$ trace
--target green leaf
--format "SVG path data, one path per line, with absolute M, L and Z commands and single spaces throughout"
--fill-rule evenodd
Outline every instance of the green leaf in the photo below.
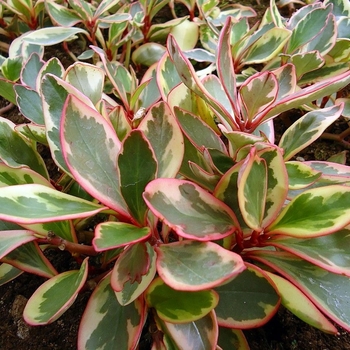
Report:
M 0 157 L 4 163 L 12 167 L 20 167 L 24 165 L 27 166 L 41 175 L 46 178 L 49 178 L 47 171 L 44 161 L 36 150 L 34 145 L 15 131 L 15 124 L 8 120 L 4 118 L 0 118 Z
M 18 56 L 14 57 L 10 57 L 6 58 L 4 62 L 2 63 L 1 68 L 2 73 L 5 78 L 6 79 L 12 82 L 16 82 L 20 77 L 20 73 L 22 68 L 23 58 L 24 57 Z
M 54 2 L 46 2 L 47 10 L 51 18 L 61 26 L 68 27 L 72 27 L 78 23 L 82 21 L 81 17 L 79 16 L 73 11 L 65 7 Z
M 70 84 L 74 87 L 80 91 L 91 100 L 91 102 L 95 105 L 101 100 L 102 96 L 105 75 L 102 69 L 87 63 L 77 62 L 68 68 L 65 74 L 65 78 L 66 82 Z
M 132 303 L 126 306 L 120 305 L 110 284 L 110 275 L 106 276 L 95 289 L 90 298 L 80 323 L 78 338 L 78 349 L 92 350 L 113 349 L 117 347 L 120 349 L 135 349 L 138 343 L 145 320 L 146 313 L 143 299 L 139 298 Z
M 0 77 L 0 95 L 8 101 L 16 105 L 16 96 L 13 88 L 14 84 L 13 82 L 6 80 Z
M 302 189 L 310 185 L 319 179 L 322 174 L 322 172 L 317 171 L 313 169 L 313 168 L 302 162 L 296 161 L 290 161 L 285 163 L 288 174 L 289 186 L 290 189 Z
M 7 254 L 19 246 L 34 240 L 37 238 L 33 235 L 33 232 L 25 230 L 8 230 L 6 231 L 0 231 L 0 259 L 4 257 Z
M 324 131 L 331 124 L 340 117 L 343 109 L 343 104 L 309 112 L 300 118 L 284 132 L 278 146 L 284 149 L 284 160 L 288 160 L 301 150 L 303 149 L 316 140 Z
M 181 130 L 176 120 L 170 110 L 167 104 L 161 102 L 153 106 L 139 125 L 139 129 L 143 131 L 146 137 L 151 145 L 158 164 L 158 170 L 157 177 L 170 178 L 176 176 L 178 172 L 182 162 L 184 150 L 184 143 Z
M 24 320 L 31 325 L 42 325 L 50 323 L 57 319 L 73 304 L 78 293 L 83 286 L 86 280 L 88 271 L 87 268 L 87 257 L 81 266 L 80 270 L 67 271 L 56 276 L 43 283 L 34 293 L 30 298 L 27 303 L 23 313 Z
M 94 109 L 90 107 L 73 95 L 69 95 L 64 107 L 61 124 L 62 134 L 62 150 L 70 171 L 84 189 L 94 197 L 98 199 L 109 207 L 115 210 L 122 216 L 129 218 L 130 216 L 126 209 L 126 206 L 120 192 L 120 186 L 118 174 L 117 157 L 121 145 L 111 125 Z
M 133 130 L 126 138 L 123 143 L 123 146 L 118 158 L 118 164 L 120 176 L 120 189 L 124 199 L 128 206 L 129 210 L 133 217 L 140 225 L 144 225 L 146 220 L 146 216 L 148 208 L 142 196 L 143 193 L 147 184 L 156 177 L 157 169 L 157 163 L 154 156 L 153 150 L 143 134 L 141 130 Z
M 219 331 L 218 344 L 222 349 L 243 350 L 250 350 L 250 348 L 242 330 L 227 328 L 223 327 L 219 327 Z
M 0 264 L 0 286 L 1 286 L 9 282 L 17 277 L 23 273 L 23 271 L 14 267 L 14 266 L 5 263 L 1 263 L 3 264 Z
M 54 45 L 58 44 L 62 42 L 71 40 L 76 37 L 76 35 L 80 33 L 84 33 L 88 37 L 89 35 L 87 31 L 81 28 L 73 27 L 60 27 L 50 27 L 46 28 L 38 29 L 25 36 L 23 40 L 29 43 L 46 46 Z
M 332 185 L 318 188 L 306 191 L 294 198 L 283 210 L 277 218 L 266 230 L 269 234 L 282 233 L 289 236 L 308 238 L 322 235 L 334 232 L 346 226 L 349 222 L 350 209 L 349 205 L 350 197 L 350 188 L 342 185 Z
M 33 53 L 25 63 L 22 70 L 21 75 L 21 80 L 23 84 L 34 90 L 38 89 L 37 88 L 37 78 L 40 71 L 44 64 L 44 61 L 42 61 L 38 53 Z
M 298 78 L 298 80 L 306 73 L 315 70 L 319 68 L 324 64 L 324 60 L 318 51 L 311 51 L 313 52 L 309 52 L 292 55 L 291 60 L 291 61 L 294 65 L 296 68 L 296 74 Z
M 212 311 L 206 315 L 198 320 L 186 323 L 182 323 L 164 322 L 167 331 L 177 345 L 179 349 L 193 349 L 200 350 L 215 349 L 217 344 L 218 332 L 218 328 L 215 313 L 216 312 Z
M 158 273 L 167 284 L 176 290 L 193 291 L 203 290 L 214 287 L 241 273 L 245 268 L 242 258 L 237 254 L 227 250 L 212 242 L 201 242 L 185 240 L 168 244 L 164 244 L 155 248 L 157 253 L 157 269 Z
M 281 252 L 275 252 L 261 251 L 249 256 L 258 260 L 271 267 L 284 277 L 291 281 L 298 288 L 324 313 L 335 322 L 350 332 L 350 310 L 348 306 L 350 301 L 350 281 L 349 277 L 329 272 L 321 268 L 302 259 L 287 253 Z
M 150 227 L 144 227 L 140 228 L 131 224 L 119 222 L 103 222 L 105 223 L 98 224 L 95 230 L 95 236 L 93 240 L 93 244 L 96 251 L 102 251 L 106 250 L 125 246 L 131 243 L 135 243 L 137 242 L 146 240 L 150 236 L 151 232 Z
M 164 283 L 162 279 L 158 277 L 151 283 L 146 292 L 146 301 L 149 307 L 155 308 L 159 317 L 166 322 L 177 323 L 186 323 L 198 320 L 208 314 L 213 309 L 214 309 L 218 302 L 218 298 L 216 293 L 210 290 L 191 292 L 174 290 Z
M 232 280 L 224 285 L 215 288 L 219 296 L 219 303 L 215 310 L 217 315 L 219 325 L 231 328 L 248 329 L 254 327 L 258 327 L 269 321 L 277 311 L 280 304 L 280 298 L 273 283 L 267 278 L 263 271 L 251 264 L 247 264 L 247 268 Z
M 97 204 L 65 194 L 43 185 L 35 184 L 25 184 L 0 188 L 0 218 L 5 220 L 14 221 L 20 224 L 28 224 L 42 222 L 48 222 L 54 220 L 61 220 L 85 217 L 96 214 L 105 208 Z
M 147 204 L 154 214 L 172 228 L 179 235 L 186 238 L 205 241 L 216 239 L 220 239 L 229 235 L 235 231 L 238 226 L 236 218 L 234 214 L 230 208 L 203 189 L 191 182 L 177 179 L 157 179 L 148 184 L 144 193 L 144 198 Z
M 16 126 L 16 130 L 24 136 L 31 140 L 35 142 L 41 143 L 45 145 L 48 145 L 46 137 L 46 130 L 45 126 L 41 125 L 37 125 L 30 123 L 26 123 L 28 124 L 21 124 Z
M 166 51 L 166 48 L 162 45 L 159 44 L 155 42 L 149 42 L 140 46 L 132 52 L 132 60 L 135 64 L 139 65 L 143 65 L 149 67 L 153 64 L 159 61 Z

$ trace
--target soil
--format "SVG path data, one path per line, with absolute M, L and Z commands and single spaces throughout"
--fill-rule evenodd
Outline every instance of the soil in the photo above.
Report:
M 20 349 L 33 350 L 65 350 L 76 349 L 77 335 L 80 320 L 91 291 L 85 291 L 79 294 L 74 304 L 54 323 L 46 326 L 32 327 L 27 325 L 22 318 L 22 313 L 27 301 L 36 289 L 43 283 L 46 279 L 26 273 L 24 273 L 14 280 L 0 287 L 0 350 L 16 350 Z M 308 325 L 301 321 L 282 306 L 271 321 L 261 328 L 245 331 L 251 350 L 293 350 L 297 349 L 320 350 L 350 350 L 350 333 L 339 328 L 339 335 L 326 334 Z M 320 139 L 305 150 L 299 156 L 307 160 L 311 159 L 326 160 L 332 155 L 344 151 L 344 145 L 332 140 Z M 60 273 L 70 269 L 76 263 L 69 253 L 65 252 L 49 250 L 46 255 Z M 297 111 L 277 120 L 276 127 L 277 139 L 294 119 L 298 118 Z M 17 124 L 26 122 L 15 107 L 7 111 L 3 111 L 0 115 L 11 120 Z M 49 170 L 52 177 L 57 177 L 56 168 L 50 157 L 50 151 L 43 146 L 40 151 L 47 164 Z M 57 56 L 66 66 L 73 62 L 60 49 L 47 53 L 48 57 Z M 331 128 L 329 132 L 338 134 L 348 128 L 348 123 L 340 118 Z M 254 3 L 253 6 L 260 16 L 265 10 L 267 2 L 265 1 L 260 4 Z M 149 337 L 145 335 L 140 345 L 140 349 L 151 349 Z M 0 98 L 0 110 L 9 103 Z M 252 6 L 250 0 L 240 2 L 248 6 Z M 75 54 L 79 54 L 79 48 L 71 48 Z M 347 154 L 347 164 L 350 165 L 350 158 Z

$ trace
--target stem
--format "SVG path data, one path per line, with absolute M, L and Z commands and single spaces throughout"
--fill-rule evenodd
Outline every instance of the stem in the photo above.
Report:
M 130 63 L 131 49 L 131 42 L 129 39 L 126 44 L 125 57 L 124 65 L 127 69 L 128 68 Z
M 0 115 L 1 115 L 13 109 L 16 106 L 12 103 L 9 103 L 7 106 L 0 108 Z
M 331 140 L 336 141 L 343 145 L 345 148 L 350 149 L 350 142 L 346 141 L 345 138 L 349 136 L 350 136 L 350 127 L 339 134 L 334 134 L 326 132 L 324 132 L 321 136 L 321 138 Z

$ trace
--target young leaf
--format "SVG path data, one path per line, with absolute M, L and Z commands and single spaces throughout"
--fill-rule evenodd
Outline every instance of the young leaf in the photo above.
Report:
M 61 132 L 62 152 L 71 172 L 83 188 L 94 197 L 98 199 L 109 207 L 115 210 L 121 215 L 125 217 L 130 217 L 123 199 L 120 192 L 120 184 L 118 175 L 117 158 L 121 145 L 112 127 L 96 110 L 91 108 L 77 98 L 73 95 L 69 95 L 64 107 L 61 124 Z
M 157 253 L 157 269 L 158 273 L 167 284 L 176 290 L 193 291 L 203 290 L 214 287 L 241 273 L 245 268 L 242 258 L 237 254 L 227 250 L 212 242 L 201 242 L 185 240 L 184 241 L 161 245 L 155 248 Z
M 141 226 L 145 224 L 146 216 L 148 208 L 142 196 L 143 193 L 147 184 L 156 177 L 157 169 L 157 163 L 154 156 L 153 150 L 143 134 L 141 130 L 133 130 L 124 140 L 122 149 L 118 157 L 118 164 L 120 176 L 120 190 L 123 197 L 128 206 L 130 212 L 132 216 Z
M 86 280 L 88 271 L 87 266 L 88 268 L 87 257 L 81 266 L 80 270 L 76 270 L 64 272 L 52 278 L 45 282 L 36 290 L 27 303 L 23 313 L 24 320 L 31 325 L 42 325 L 51 323 L 60 317 L 74 302 L 78 293 L 83 286 Z
M 146 240 L 150 236 L 151 232 L 150 227 L 144 227 L 140 228 L 131 224 L 120 222 L 105 222 L 98 224 L 95 230 L 95 236 L 93 240 L 93 245 L 96 251 L 102 251 L 116 248 L 125 246 L 131 243 L 135 243 Z
M 215 310 L 218 318 L 219 325 L 224 327 L 244 329 L 261 326 L 271 319 L 277 311 L 280 304 L 280 298 L 272 281 L 260 269 L 255 266 L 247 263 L 247 268 L 241 273 L 229 282 L 215 288 L 219 295 L 219 303 Z
M 149 207 L 156 216 L 161 219 L 179 235 L 191 239 L 205 241 L 219 239 L 229 235 L 235 231 L 238 225 L 235 215 L 230 208 L 210 194 L 198 186 L 191 182 L 177 179 L 156 179 L 147 185 L 143 195 L 146 202 Z
M 78 350 L 114 349 L 117 347 L 121 349 L 135 349 L 138 343 L 145 320 L 146 312 L 143 299 L 141 298 L 137 299 L 132 303 L 126 306 L 119 305 L 114 292 L 110 285 L 110 274 L 98 284 L 91 296 L 82 318 L 79 329 L 78 338 Z
M 312 238 L 310 237 L 320 236 L 334 232 L 346 226 L 350 221 L 350 210 L 349 206 L 350 196 L 350 188 L 342 185 L 332 185 L 318 188 L 306 191 L 294 198 L 283 210 L 274 222 L 264 231 L 269 234 L 273 234 L 282 233 L 289 236 L 295 237 Z
M 218 302 L 218 295 L 213 291 L 209 290 L 193 292 L 182 291 L 174 290 L 164 283 L 162 279 L 158 277 L 151 284 L 147 289 L 146 294 L 146 301 L 149 307 L 152 307 L 156 309 L 158 315 L 163 321 L 180 324 L 196 321 L 208 314 L 213 309 L 214 309 Z

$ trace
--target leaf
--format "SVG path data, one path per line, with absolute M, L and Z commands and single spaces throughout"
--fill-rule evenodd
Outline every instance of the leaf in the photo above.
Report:
M 122 149 L 118 157 L 118 165 L 120 176 L 120 190 L 132 216 L 141 226 L 145 224 L 147 212 L 148 208 L 142 196 L 143 193 L 147 184 L 156 177 L 157 171 L 157 164 L 151 146 L 143 134 L 141 130 L 133 130 L 125 139 L 123 143 Z
M 0 188 L 0 218 L 4 220 L 13 221 L 20 224 L 29 224 L 42 222 L 49 222 L 53 220 L 61 220 L 86 217 L 96 214 L 105 208 L 97 204 L 65 194 L 43 185 L 35 184 L 25 184 Z
M 54 2 L 46 2 L 45 4 L 48 12 L 51 18 L 57 23 L 61 26 L 68 27 L 72 27 L 76 25 L 78 23 L 82 21 L 81 17 L 77 15 L 74 11 L 65 7 Z
M 132 60 L 135 64 L 139 65 L 143 65 L 149 67 L 153 64 L 159 61 L 166 51 L 165 47 L 162 45 L 155 42 L 148 42 L 144 44 L 143 44 L 134 50 L 132 54 Z
M 0 259 L 2 258 L 13 250 L 19 246 L 34 240 L 37 238 L 33 235 L 33 232 L 25 230 L 8 230 L 6 231 L 0 231 Z
M 219 327 L 219 332 L 218 345 L 223 349 L 246 350 L 250 350 L 248 343 L 245 337 L 243 332 L 241 330 L 222 327 Z
M 184 143 L 181 130 L 176 120 L 170 110 L 167 104 L 160 102 L 159 104 L 153 105 L 138 127 L 138 129 L 142 130 L 151 145 L 158 164 L 158 170 L 157 177 L 170 178 L 175 177 L 178 172 L 182 162 L 184 150 Z
M 129 245 L 120 255 L 117 261 L 114 266 L 111 277 L 111 282 L 112 288 L 116 291 L 122 291 L 124 285 L 128 280 L 131 284 L 135 282 L 141 283 L 142 276 L 146 275 L 149 269 L 150 263 L 150 257 L 147 248 L 146 243 L 142 242 L 139 242 L 132 245 Z
M 178 234 L 183 237 L 203 241 L 219 239 L 227 236 L 234 232 L 238 226 L 236 218 L 230 208 L 210 194 L 198 186 L 191 182 L 177 179 L 156 179 L 147 185 L 143 196 L 148 206 L 155 215 L 162 220 Z
M 202 350 L 217 349 L 218 328 L 215 313 L 216 312 L 212 311 L 206 315 L 198 320 L 187 323 L 183 323 L 163 322 L 168 332 L 180 350 L 181 349 L 191 349 Z
M 277 275 L 270 272 L 264 271 L 270 277 L 268 278 L 272 279 L 278 290 L 281 296 L 281 301 L 283 306 L 289 310 L 303 321 L 314 327 L 318 328 L 324 332 L 332 334 L 337 334 L 338 330 L 334 326 L 315 306 L 299 289 L 287 280 Z
M 1 66 L 1 70 L 3 77 L 9 81 L 14 82 L 15 82 L 20 78 L 20 74 L 22 67 L 23 61 L 23 57 L 21 56 L 10 57 L 6 58 L 4 62 L 3 62 Z
M 319 110 L 309 112 L 300 118 L 284 132 L 278 146 L 284 149 L 284 160 L 288 160 L 301 150 L 305 148 L 319 137 L 329 125 L 331 125 L 334 121 L 340 117 L 344 106 L 342 105 L 336 105 Z
M 0 158 L 3 162 L 9 166 L 14 167 L 19 167 L 26 165 L 44 177 L 48 179 L 48 173 L 44 161 L 36 150 L 34 145 L 27 140 L 14 130 L 15 124 L 8 120 L 0 117 Z
M 118 153 L 121 147 L 120 143 L 111 125 L 95 110 L 90 107 L 73 95 L 69 95 L 64 107 L 61 124 L 61 133 L 62 151 L 65 159 L 70 171 L 84 189 L 94 197 L 98 199 L 109 207 L 117 211 L 121 216 L 129 218 L 130 216 L 126 209 L 126 206 L 120 192 L 120 184 L 118 175 L 117 158 Z
M 241 273 L 229 282 L 215 288 L 219 296 L 219 303 L 215 310 L 218 318 L 218 322 L 220 326 L 232 328 L 247 329 L 261 326 L 270 320 L 277 311 L 280 304 L 280 298 L 276 290 L 274 285 L 270 279 L 266 277 L 262 270 L 251 264 L 246 264 L 247 268 Z
M 37 77 L 40 71 L 44 64 L 44 61 L 42 61 L 38 53 L 33 53 L 25 63 L 22 69 L 21 75 L 21 79 L 22 83 L 29 87 L 30 89 L 35 90 L 37 89 Z
M 93 245 L 96 251 L 103 251 L 108 249 L 112 249 L 125 246 L 131 243 L 133 244 L 145 240 L 150 237 L 151 231 L 149 227 L 144 227 L 140 228 L 131 224 L 120 222 L 104 222 L 97 225 L 95 229 L 95 236 L 93 240 Z
M 214 287 L 241 273 L 245 268 L 242 258 L 237 254 L 227 250 L 212 242 L 201 242 L 185 240 L 183 241 L 160 245 L 161 246 L 155 248 L 157 253 L 157 271 L 161 278 L 171 287 L 176 290 L 193 291 L 203 290 Z
M 319 179 L 322 174 L 322 172 L 317 171 L 313 169 L 313 168 L 302 162 L 296 161 L 289 161 L 285 163 L 288 174 L 289 186 L 290 189 L 302 189 L 310 185 Z
M 350 232 L 349 228 L 345 228 L 334 233 L 319 237 L 304 239 L 282 236 L 274 236 L 270 238 L 268 244 L 289 252 L 302 258 L 324 269 L 338 274 L 342 274 L 350 277 L 350 254 L 347 249 L 350 239 Z
M 23 271 L 14 267 L 11 265 L 5 263 L 1 263 L 3 264 L 0 264 L 0 286 L 1 286 L 9 282 L 17 277 L 23 273 Z
M 0 95 L 8 101 L 16 105 L 16 96 L 13 88 L 14 84 L 13 82 L 7 80 L 0 77 Z
M 121 291 L 116 291 L 116 296 L 118 300 L 121 305 L 128 305 L 141 295 L 147 288 L 150 284 L 154 278 L 156 273 L 156 254 L 152 246 L 148 243 L 146 243 L 147 253 L 149 257 L 150 262 L 148 270 L 145 274 L 141 276 L 140 282 L 136 281 L 131 282 L 130 279 L 125 282 Z M 111 281 L 112 288 L 116 281 Z
M 93 350 L 112 349 L 116 347 L 123 349 L 135 349 L 138 343 L 145 320 L 146 312 L 143 300 L 142 298 L 137 299 L 132 303 L 126 306 L 121 306 L 117 300 L 115 294 L 110 285 L 110 274 L 98 284 L 91 296 L 80 323 L 78 338 L 78 350 Z
M 155 308 L 159 317 L 164 321 L 179 324 L 191 322 L 198 320 L 208 314 L 213 309 L 214 309 L 218 302 L 218 298 L 216 293 L 210 290 L 191 292 L 174 290 L 164 283 L 161 278 L 158 277 L 151 283 L 146 292 L 146 301 L 149 307 Z
M 282 252 L 277 252 L 257 251 L 249 255 L 250 257 L 258 260 L 271 267 L 284 277 L 294 284 L 298 288 L 324 313 L 335 322 L 350 332 L 350 309 L 348 308 L 350 297 L 350 281 L 349 277 L 329 272 L 300 258 L 294 256 L 288 253 Z
M 7 254 L 1 261 L 12 265 L 26 272 L 47 278 L 50 278 L 58 274 L 57 272 L 48 259 L 46 258 L 38 244 L 34 241 L 32 241 L 19 246 Z
M 46 28 L 38 29 L 30 33 L 23 38 L 23 40 L 29 43 L 33 44 L 46 46 L 55 45 L 60 43 L 66 41 L 72 40 L 76 35 L 80 33 L 84 33 L 88 37 L 89 35 L 87 31 L 81 28 L 73 27 L 62 27 L 56 26 L 58 27 L 50 27 Z
M 42 284 L 29 299 L 23 312 L 24 320 L 31 325 L 42 325 L 51 323 L 60 317 L 74 302 L 78 293 L 85 283 L 87 276 L 87 257 L 81 266 L 80 270 L 76 270 L 64 272 L 50 279 Z

